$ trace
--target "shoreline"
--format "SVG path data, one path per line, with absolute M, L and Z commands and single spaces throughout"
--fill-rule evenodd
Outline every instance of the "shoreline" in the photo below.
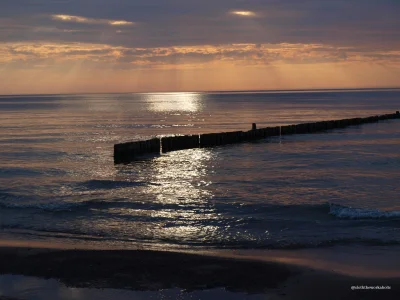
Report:
M 151 292 L 176 288 L 188 291 L 202 291 L 216 289 L 223 289 L 228 292 L 249 294 L 265 294 L 275 299 L 375 299 L 379 298 L 390 299 L 398 299 L 400 292 L 400 275 L 383 277 L 365 270 L 365 276 L 355 276 L 345 275 L 332 270 L 322 270 L 309 265 L 296 263 L 293 259 L 278 259 L 272 256 L 263 261 L 250 256 L 240 256 L 232 250 L 232 256 L 220 256 L 216 253 L 192 253 L 145 250 L 108 250 L 70 249 L 18 246 L 5 246 L 3 241 L 0 245 L 0 274 L 4 275 L 9 274 L 58 280 L 67 287 L 105 289 L 118 289 Z M 351 286 L 390 286 L 391 290 L 351 290 Z M 314 256 L 316 265 L 319 258 Z M 312 264 L 312 259 L 307 262 Z
M 70 251 L 138 251 L 161 253 L 170 253 L 196 255 L 234 260 L 236 259 L 264 263 L 279 263 L 322 271 L 332 272 L 346 276 L 361 277 L 369 277 L 369 274 L 374 274 L 374 278 L 400 278 L 400 246 L 372 246 L 354 245 L 311 248 L 287 249 L 224 249 L 200 248 L 185 248 L 167 247 L 159 245 L 142 245 L 132 244 L 130 247 L 118 245 L 113 246 L 97 244 L 69 243 L 51 240 L 46 241 L 34 240 L 8 239 L 0 239 L 0 251 L 7 249 L 15 249 L 23 252 L 30 251 L 30 253 L 37 252 Z

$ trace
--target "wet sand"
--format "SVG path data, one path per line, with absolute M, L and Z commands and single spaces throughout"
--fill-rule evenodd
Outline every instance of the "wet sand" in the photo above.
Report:
M 250 295 L 261 294 L 268 295 L 268 299 L 399 299 L 400 293 L 400 277 L 388 277 L 376 276 L 372 273 L 364 276 L 351 276 L 315 269 L 311 266 L 297 265 L 284 262 L 272 261 L 259 261 L 243 258 L 243 259 L 172 252 L 136 250 L 82 250 L 39 248 L 19 247 L 7 247 L 3 245 L 0 249 L 0 274 L 9 274 L 31 276 L 48 279 L 57 279 L 68 287 L 83 288 L 103 288 L 124 289 L 136 291 L 154 291 L 177 288 L 187 291 L 199 291 L 222 288 L 230 292 L 238 292 Z M 390 286 L 391 290 L 352 290 L 351 286 Z M 7 300 L 5 296 L 0 300 Z
M 83 288 L 114 288 L 119 289 L 146 290 L 150 291 L 177 287 L 187 290 L 210 289 L 223 287 L 230 291 L 241 291 L 249 293 L 259 293 L 271 288 L 275 288 L 298 272 L 294 269 L 277 263 L 261 263 L 254 261 L 231 259 L 181 253 L 132 250 L 62 250 L 15 248 L 2 248 L 0 252 L 0 259 L 2 263 L 0 267 L 0 274 L 15 274 L 45 278 L 56 278 L 68 286 Z

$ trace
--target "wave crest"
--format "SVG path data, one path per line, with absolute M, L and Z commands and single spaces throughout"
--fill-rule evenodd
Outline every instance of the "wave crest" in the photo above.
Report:
M 348 207 L 336 204 L 330 204 L 330 209 L 329 214 L 333 215 L 338 218 L 345 219 L 370 219 L 393 218 L 400 218 L 400 211 L 383 211 L 375 209 L 362 208 L 358 208 Z

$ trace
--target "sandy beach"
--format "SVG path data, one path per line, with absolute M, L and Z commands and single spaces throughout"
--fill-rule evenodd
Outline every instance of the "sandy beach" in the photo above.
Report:
M 177 288 L 187 291 L 205 291 L 215 289 L 222 289 L 230 293 L 241 293 L 250 297 L 254 295 L 264 295 L 269 299 L 398 299 L 400 292 L 400 277 L 365 274 L 361 276 L 351 276 L 298 264 L 278 261 L 276 257 L 270 261 L 259 261 L 253 259 L 202 255 L 174 252 L 135 250 L 102 250 L 45 248 L 22 245 L 5 246 L 3 242 L 0 251 L 0 274 L 22 275 L 47 279 L 56 279 L 66 286 L 77 288 L 118 289 L 136 291 L 156 291 Z M 1 300 L 12 299 L 4 296 Z M 208 299 L 205 293 L 203 299 Z

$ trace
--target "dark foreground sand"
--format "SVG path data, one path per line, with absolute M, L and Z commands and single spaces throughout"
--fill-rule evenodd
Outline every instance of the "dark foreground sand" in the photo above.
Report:
M 179 288 L 189 291 L 219 288 L 224 288 L 229 291 L 253 294 L 265 293 L 267 299 L 400 299 L 400 278 L 369 278 L 353 277 L 276 262 L 264 262 L 240 259 L 204 256 L 191 254 L 155 251 L 127 250 L 66 250 L 6 247 L 0 247 L 0 274 L 12 274 L 57 279 L 66 285 L 72 287 L 128 289 L 138 291 L 154 291 L 162 289 Z M 351 286 L 390 286 L 391 290 L 352 290 Z M 11 298 L 0 297 L 3 300 Z

